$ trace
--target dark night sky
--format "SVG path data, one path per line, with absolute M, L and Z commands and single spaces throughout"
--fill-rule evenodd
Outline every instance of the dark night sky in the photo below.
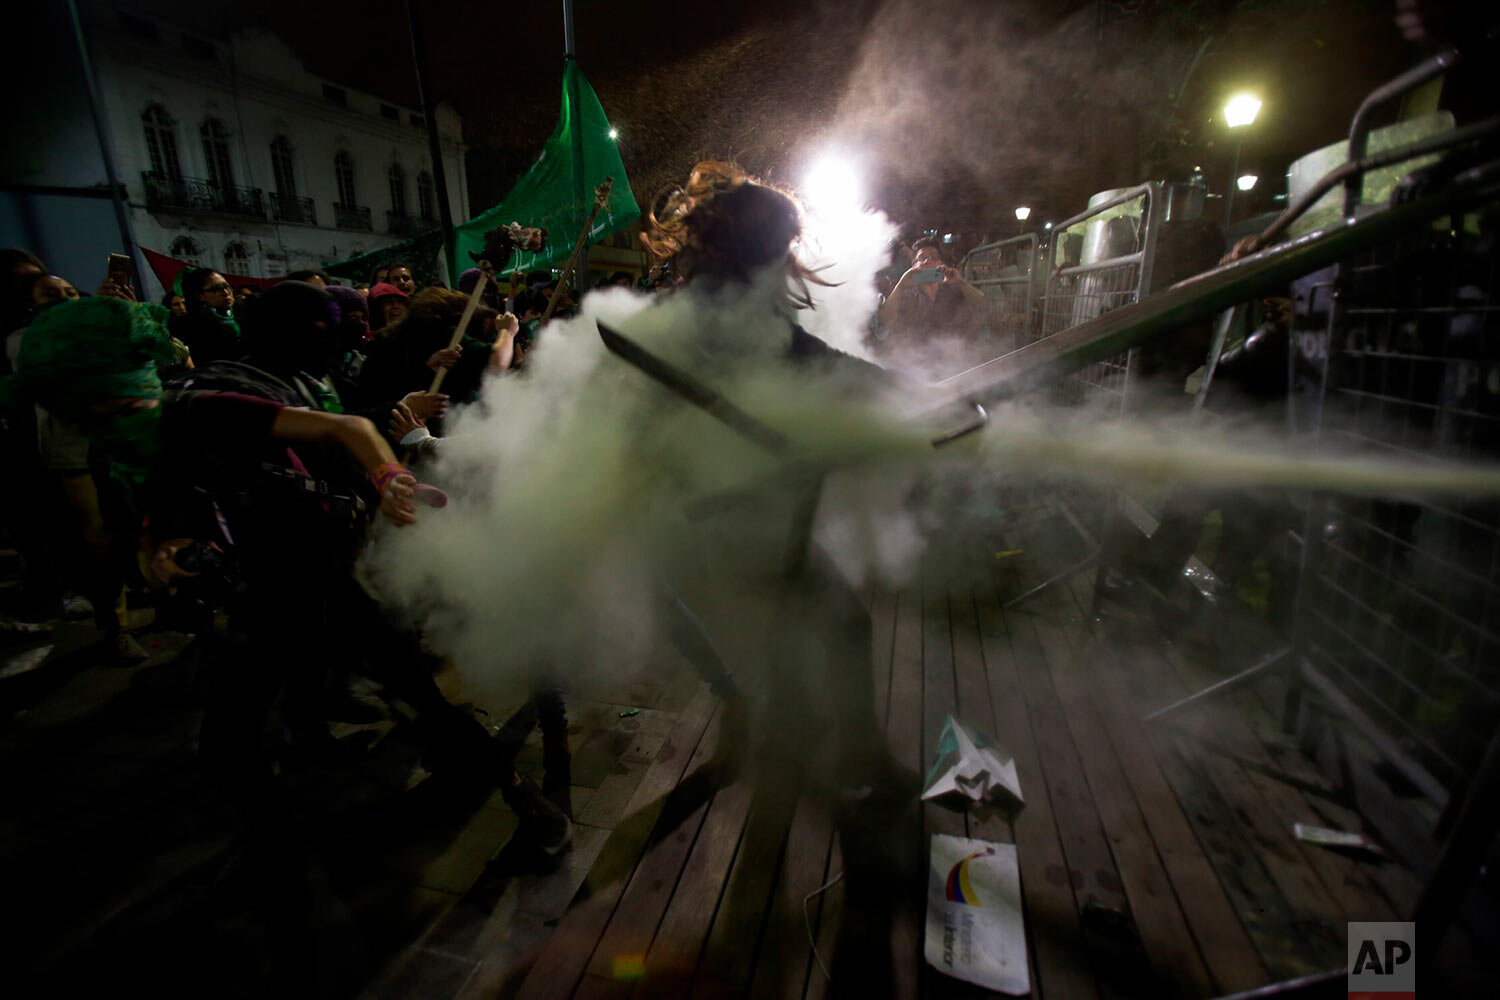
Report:
M 1228 174 L 1230 151 L 1213 113 L 1236 87 L 1253 87 L 1266 102 L 1261 120 L 1246 137 L 1243 166 L 1269 178 L 1296 156 L 1340 137 L 1363 93 L 1424 55 L 1396 30 L 1392 0 L 1036 0 L 1001 3 L 978 0 L 762 0 L 754 4 L 673 0 L 576 0 L 579 61 L 619 129 L 627 171 L 642 203 L 702 156 L 734 157 L 750 169 L 793 183 L 812 152 L 830 141 L 858 154 L 870 176 L 874 201 L 904 223 L 978 229 L 1000 225 L 1017 203 L 1034 205 L 1037 218 L 1060 218 L 1080 209 L 1090 192 L 1147 178 L 1165 163 L 1202 164 L 1217 187 Z M 473 203 L 493 204 L 532 159 L 556 120 L 562 48 L 561 4 L 430 0 L 419 5 L 426 20 L 434 89 L 464 116 Z M 241 4 L 223 27 L 262 23 L 290 41 L 312 71 L 404 103 L 417 103 L 403 0 L 260 0 Z M 132 5 L 162 16 L 191 16 L 202 30 L 204 4 L 182 0 L 133 0 Z M 1171 95 L 1181 90 L 1180 111 L 1169 114 Z

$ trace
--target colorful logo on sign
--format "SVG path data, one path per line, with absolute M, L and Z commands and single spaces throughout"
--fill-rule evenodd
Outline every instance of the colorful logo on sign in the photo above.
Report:
M 954 865 L 947 876 L 945 890 L 948 901 L 976 907 L 981 906 L 970 880 L 968 872 L 969 866 L 976 858 L 990 856 L 996 853 L 992 846 L 969 855 Z

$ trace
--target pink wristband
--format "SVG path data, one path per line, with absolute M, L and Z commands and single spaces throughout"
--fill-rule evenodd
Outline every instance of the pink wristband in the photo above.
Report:
M 395 462 L 386 462 L 377 467 L 375 471 L 370 474 L 370 478 L 378 493 L 383 497 L 391 482 L 398 476 L 411 474 L 405 467 Z

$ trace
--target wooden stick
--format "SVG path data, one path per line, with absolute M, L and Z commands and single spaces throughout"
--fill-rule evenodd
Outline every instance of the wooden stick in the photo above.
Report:
M 476 310 L 489 279 L 488 273 L 481 271 L 481 275 L 472 292 L 448 345 L 449 350 L 458 347 Z M 428 391 L 434 394 L 438 392 L 448 370 L 448 367 L 439 367 Z
M 585 245 L 593 223 L 601 206 L 601 200 L 596 192 L 595 202 L 579 235 L 572 252 L 566 264 L 539 324 L 544 326 L 553 314 L 579 257 Z M 609 180 L 602 187 L 607 198 Z

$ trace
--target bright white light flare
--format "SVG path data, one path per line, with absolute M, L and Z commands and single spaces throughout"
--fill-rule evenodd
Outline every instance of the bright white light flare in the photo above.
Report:
M 802 192 L 812 212 L 824 215 L 838 215 L 859 211 L 863 206 L 863 187 L 860 176 L 851 161 L 828 153 L 818 158 L 807 172 L 802 185 Z
M 1256 185 L 1258 181 L 1258 175 L 1246 174 L 1237 178 L 1237 186 L 1240 191 L 1247 192 L 1253 189 Z
M 1249 94 L 1238 94 L 1231 98 L 1223 109 L 1226 122 L 1230 129 L 1249 125 L 1254 122 L 1262 105 L 1261 100 Z
M 1029 218 L 1031 211 L 1030 207 L 1023 206 L 1015 208 L 1015 216 L 1018 221 L 1024 221 Z

